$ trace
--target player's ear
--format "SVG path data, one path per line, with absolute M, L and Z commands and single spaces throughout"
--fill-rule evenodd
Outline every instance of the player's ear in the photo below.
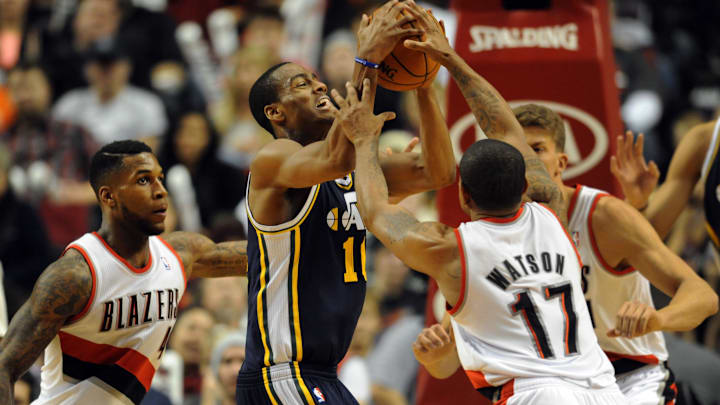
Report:
M 469 213 L 472 199 L 468 191 L 464 187 L 462 181 L 458 181 L 458 196 L 461 207 L 466 213 Z
M 111 190 L 109 186 L 101 186 L 98 191 L 98 195 L 101 203 L 102 203 L 112 208 L 116 207 L 116 203 L 114 195 Z
M 562 174 L 566 168 L 567 168 L 569 160 L 568 155 L 565 153 L 561 153 L 559 154 L 558 155 L 558 168 Z
M 267 118 L 272 122 L 279 123 L 283 122 L 285 120 L 285 116 L 283 111 L 281 107 L 276 103 L 272 103 L 264 107 L 264 113 Z
M 523 195 L 527 192 L 529 185 L 527 178 L 525 178 L 525 185 L 522 193 Z

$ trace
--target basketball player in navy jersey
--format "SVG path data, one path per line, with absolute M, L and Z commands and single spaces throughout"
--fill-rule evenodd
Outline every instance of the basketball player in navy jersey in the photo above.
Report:
M 93 156 L 89 177 L 102 210 L 102 224 L 97 232 L 87 234 L 69 246 L 61 257 L 47 268 L 36 282 L 32 295 L 13 318 L 0 348 L 0 403 L 12 404 L 14 382 L 31 366 L 49 344 L 43 369 L 43 390 L 39 399 L 40 403 L 93 403 L 114 404 L 139 403 L 147 390 L 177 315 L 177 308 L 188 277 L 244 276 L 247 269 L 246 242 L 215 243 L 203 235 L 186 232 L 174 232 L 161 239 L 168 203 L 162 170 L 150 148 L 139 141 L 119 141 L 104 146 Z
M 297 64 L 285 63 L 271 68 L 256 81 L 250 92 L 251 108 L 256 121 L 276 138 L 259 152 L 251 165 L 248 189 L 249 315 L 245 363 L 238 377 L 238 404 L 311 404 L 315 403 L 352 404 L 358 403 L 336 377 L 336 367 L 346 354 L 364 301 L 366 280 L 365 263 L 365 228 L 356 206 L 353 147 L 335 121 L 335 109 L 327 93 L 327 88 L 312 72 Z M 382 164 L 394 197 L 443 187 L 455 181 L 455 162 L 446 125 L 431 90 L 418 88 L 417 95 L 421 117 L 422 154 L 399 153 L 384 157 Z M 398 18 L 405 5 L 392 0 L 370 21 L 365 15 L 358 32 L 358 57 L 377 64 L 387 56 L 400 39 L 422 32 L 414 28 L 401 28 L 411 17 Z M 377 70 L 358 65 L 354 76 L 356 88 L 363 83 L 360 78 L 370 78 L 363 102 L 372 107 Z M 382 118 L 389 119 L 395 115 L 387 112 Z

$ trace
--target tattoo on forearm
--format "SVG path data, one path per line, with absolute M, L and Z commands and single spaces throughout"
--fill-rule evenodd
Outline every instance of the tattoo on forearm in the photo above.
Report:
M 216 245 L 215 249 L 200 258 L 198 262 L 200 264 L 211 267 L 215 270 L 219 271 L 226 270 L 235 270 L 239 273 L 245 274 L 247 267 L 246 242 L 225 242 Z
M 500 119 L 502 101 L 494 92 L 489 89 L 485 89 L 477 80 L 483 80 L 478 76 L 469 76 L 460 66 L 453 66 L 450 70 L 451 73 L 475 117 L 478 124 L 485 134 L 491 135 L 495 132 L 501 132 L 506 130 Z
M 385 215 L 386 228 L 390 243 L 395 243 L 402 240 L 407 234 L 419 224 L 419 222 L 414 216 L 403 210 L 390 213 Z

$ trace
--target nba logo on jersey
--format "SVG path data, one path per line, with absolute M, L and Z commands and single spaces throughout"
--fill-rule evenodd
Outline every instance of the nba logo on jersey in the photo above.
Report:
M 314 387 L 313 392 L 314 395 L 317 399 L 318 403 L 323 403 L 325 402 L 325 398 L 324 395 L 318 387 Z
M 164 267 L 164 269 L 169 271 L 171 269 L 170 265 L 167 260 L 164 256 L 161 256 L 160 259 L 161 262 Z
M 579 236 L 579 232 L 575 231 L 573 232 L 572 233 L 572 239 L 575 246 L 579 246 L 580 239 Z

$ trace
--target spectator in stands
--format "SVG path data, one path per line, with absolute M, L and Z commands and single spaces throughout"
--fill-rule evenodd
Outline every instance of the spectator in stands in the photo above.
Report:
M 202 227 L 206 229 L 212 225 L 215 217 L 232 212 L 245 195 L 246 176 L 237 169 L 222 162 L 217 158 L 218 136 L 207 116 L 203 112 L 191 111 L 181 116 L 176 125 L 169 133 L 162 148 L 160 160 L 168 175 L 168 188 L 170 196 L 174 199 L 180 220 L 181 229 L 188 230 L 186 218 L 188 206 L 184 202 L 184 195 L 190 191 L 194 199 L 193 204 L 199 212 Z M 175 176 L 177 169 L 187 172 L 192 184 L 183 183 L 182 187 L 176 187 Z
M 126 45 L 113 41 L 104 41 L 95 43 L 89 52 L 85 70 L 91 87 L 71 91 L 60 98 L 53 109 L 53 118 L 70 122 L 84 126 L 100 145 L 123 139 L 139 139 L 154 147 L 158 145 L 158 138 L 167 130 L 167 121 L 163 105 L 159 98 L 154 94 L 128 84 L 128 79 L 132 66 L 128 57 Z
M 183 405 L 198 403 L 202 387 L 202 370 L 208 365 L 209 357 L 209 350 L 211 346 L 211 333 L 214 325 L 214 321 L 210 312 L 201 307 L 193 307 L 181 313 L 170 339 L 170 349 L 178 353 L 183 361 Z
M 355 67 L 355 63 L 354 59 L 357 47 L 354 34 L 350 31 L 345 29 L 341 29 L 334 32 L 325 39 L 321 64 L 321 71 L 324 78 L 329 89 L 344 89 L 347 81 L 351 80 L 353 71 Z
M 338 378 L 358 401 L 360 405 L 370 405 L 372 396 L 369 368 L 367 362 L 367 356 L 374 345 L 374 341 L 381 327 L 379 305 L 376 295 L 368 292 L 349 348 L 344 360 L 338 365 Z
M 225 80 L 226 93 L 224 101 L 214 109 L 213 115 L 214 121 L 223 136 L 218 155 L 221 160 L 246 171 L 255 154 L 261 147 L 272 139 L 257 123 L 250 112 L 249 97 L 250 88 L 260 75 L 278 61 L 271 51 L 265 48 L 255 47 L 244 47 L 230 57 Z
M 371 288 L 380 298 L 380 310 L 385 328 L 368 357 L 368 364 L 371 376 L 373 403 L 377 405 L 402 405 L 409 404 L 409 394 L 413 391 L 418 365 L 410 351 L 397 349 L 410 346 L 423 327 L 423 315 L 427 283 L 426 279 L 410 273 L 410 269 L 401 262 L 395 255 L 382 245 L 377 245 L 373 256 L 372 267 L 374 281 Z
M 90 226 L 90 219 L 96 200 L 87 176 L 90 159 L 98 147 L 89 134 L 80 126 L 50 119 L 51 88 L 44 71 L 39 65 L 20 65 L 9 72 L 8 83 L 13 98 L 17 105 L 18 115 L 15 124 L 5 133 L 0 132 L 0 140 L 7 145 L 13 156 L 16 180 L 23 180 L 17 186 L 27 192 L 21 196 L 36 202 L 48 230 L 52 243 L 59 249 L 86 232 Z
M 283 18 L 279 11 L 276 7 L 260 7 L 248 16 L 246 20 L 242 22 L 240 26 L 241 36 L 241 47 L 256 47 L 268 49 L 276 60 L 283 56 L 283 47 L 286 42 L 286 36 L 284 22 Z
M 84 55 L 96 41 L 118 40 L 128 44 L 128 55 L 133 67 L 130 83 L 141 88 L 150 89 L 152 78 L 156 68 L 169 65 L 182 67 L 183 59 L 174 36 L 175 24 L 169 16 L 132 5 L 130 0 L 79 0 L 77 11 L 59 32 L 48 30 L 43 37 L 43 63 L 53 68 L 50 72 L 52 82 L 59 96 L 70 90 L 84 86 L 88 83 L 83 75 Z
M 209 374 L 203 382 L 203 392 L 201 405 L 235 405 L 235 394 L 237 382 L 237 375 L 245 359 L 245 345 L 246 339 L 244 333 L 232 333 L 222 338 L 216 343 L 212 353 Z
M 56 257 L 52 251 L 42 222 L 38 214 L 33 207 L 18 199 L 9 184 L 8 174 L 12 164 L 10 151 L 0 142 L 0 261 L 3 267 L 4 276 L 3 281 L 6 295 L 8 315 L 9 319 L 29 297 L 36 280 L 45 267 Z
M 212 313 L 216 322 L 216 329 L 221 329 L 225 331 L 234 330 L 245 333 L 247 321 L 247 279 L 243 277 L 224 277 L 222 278 L 205 278 L 200 280 L 200 304 L 206 309 Z

